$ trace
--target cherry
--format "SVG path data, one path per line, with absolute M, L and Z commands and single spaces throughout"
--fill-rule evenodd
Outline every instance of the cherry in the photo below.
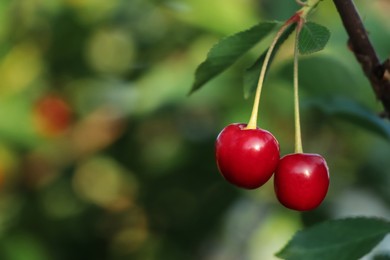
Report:
M 69 126 L 71 122 L 71 117 L 72 112 L 70 107 L 68 103 L 60 96 L 55 94 L 49 94 L 44 96 L 37 101 L 34 106 L 33 115 L 34 121 L 38 132 L 45 136 L 55 136 L 65 131 Z
M 276 195 L 280 203 L 286 207 L 295 210 L 302 211 L 311 210 L 319 206 L 324 199 L 327 193 L 329 185 L 329 174 L 327 165 L 325 159 L 321 156 L 317 154 L 297 153 L 293 154 L 289 154 L 281 158 L 274 175 L 274 187 Z
M 273 135 L 269 132 L 260 128 L 252 129 L 248 129 L 246 124 L 235 123 L 229 125 L 222 130 L 218 136 L 216 142 L 216 159 L 218 168 L 223 177 L 229 182 L 239 187 L 250 189 L 258 188 L 269 180 L 276 168 L 280 157 L 279 144 Z

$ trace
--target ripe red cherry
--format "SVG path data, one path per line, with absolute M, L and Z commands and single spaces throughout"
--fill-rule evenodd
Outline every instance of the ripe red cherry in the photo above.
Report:
M 65 131 L 69 126 L 71 122 L 72 112 L 70 107 L 68 103 L 61 97 L 57 95 L 53 94 L 48 95 L 43 97 L 36 102 L 34 107 L 33 114 L 33 118 L 38 132 L 45 136 L 55 136 Z
M 218 168 L 223 177 L 229 182 L 239 187 L 250 189 L 258 188 L 269 180 L 276 168 L 280 157 L 279 144 L 273 135 L 268 131 L 261 129 L 245 129 L 246 124 L 236 124 L 229 125 L 222 130 L 218 136 L 216 142 L 216 159 Z
M 274 187 L 276 195 L 280 203 L 286 207 L 295 210 L 302 211 L 311 210 L 319 206 L 324 199 L 327 193 L 329 185 L 329 174 L 327 165 L 325 160 L 322 156 L 315 154 L 296 153 L 287 155 L 281 158 L 274 175 Z

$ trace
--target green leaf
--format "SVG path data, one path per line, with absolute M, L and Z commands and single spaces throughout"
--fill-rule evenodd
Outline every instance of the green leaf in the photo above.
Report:
M 390 139 L 390 123 L 382 119 L 376 114 L 372 112 L 372 111 L 353 100 L 345 97 L 335 97 L 330 99 L 312 99 L 304 104 L 318 109 L 322 112 L 329 116 L 333 116 L 341 118 L 369 131 L 377 134 L 387 139 Z
M 246 69 L 244 76 L 244 98 L 248 98 L 255 92 L 260 74 L 261 68 L 263 64 L 268 48 L 255 62 L 253 65 Z M 296 26 L 297 25 L 293 24 L 287 29 L 286 30 L 279 39 L 276 45 L 275 46 L 268 65 L 266 71 L 268 71 L 268 69 L 271 64 L 274 57 L 278 50 L 294 30 Z
M 254 26 L 249 29 L 227 37 L 221 40 L 215 45 L 211 49 L 208 54 L 206 60 L 199 65 L 195 73 L 195 80 L 191 89 L 190 94 L 202 87 L 207 82 L 221 73 L 232 65 L 244 54 L 248 51 L 256 44 L 266 37 L 274 28 L 279 22 L 265 22 Z
M 316 52 L 317 52 L 323 49 L 327 43 L 330 37 L 330 33 L 328 29 L 325 27 L 321 25 L 311 22 L 307 22 L 303 27 L 300 33 L 299 38 L 299 42 L 298 46 L 300 54 L 310 54 Z
M 390 222 L 377 218 L 371 218 L 360 217 L 356 218 L 351 218 L 336 220 L 331 220 L 311 227 L 296 233 L 290 242 L 280 251 L 275 255 L 283 259 L 292 260 L 310 260 L 314 259 L 329 260 L 356 260 L 370 252 L 390 231 Z

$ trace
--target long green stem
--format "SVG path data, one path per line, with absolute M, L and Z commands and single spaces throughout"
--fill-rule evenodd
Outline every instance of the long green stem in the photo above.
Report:
M 299 106 L 299 90 L 298 92 L 299 85 L 298 80 L 299 76 L 298 69 L 299 45 L 299 36 L 302 28 L 305 22 L 306 17 L 313 11 L 322 0 L 307 0 L 301 10 L 301 14 L 300 18 L 297 23 L 296 34 L 294 49 L 294 66 L 293 64 L 294 69 L 293 73 L 294 95 L 294 105 L 295 137 L 295 153 L 303 153 L 302 141 L 301 132 L 300 115 Z
M 302 18 L 306 18 L 319 4 L 319 3 L 323 1 L 324 0 L 308 0 L 303 3 L 305 4 L 301 10 L 302 10 L 302 14 L 301 16 Z
M 258 82 L 252 111 L 249 122 L 248 123 L 246 129 L 256 129 L 257 125 L 257 121 L 259 105 L 262 88 L 265 77 L 266 70 L 271 57 L 271 55 L 279 39 L 283 33 L 291 23 L 289 19 L 286 23 L 283 24 L 283 25 L 278 31 L 275 36 L 266 54 L 261 70 Z
M 257 86 L 252 112 L 248 123 L 246 129 L 256 129 L 257 125 L 258 112 L 262 88 L 268 64 L 271 58 L 271 55 L 279 39 L 282 35 L 284 31 L 288 28 L 288 26 L 296 22 L 300 22 L 305 19 L 308 14 L 323 0 L 307 0 L 302 8 L 294 14 L 291 18 L 286 21 L 278 31 L 273 40 L 266 54 L 261 70 Z M 299 33 L 300 29 L 301 28 L 297 29 L 297 33 Z M 299 26 L 302 27 L 302 24 Z M 299 114 L 298 119 L 299 121 Z
M 301 132 L 300 118 L 299 105 L 299 95 L 298 90 L 299 86 L 298 81 L 298 61 L 299 51 L 298 47 L 299 41 L 299 35 L 304 22 L 304 20 L 300 19 L 297 26 L 296 30 L 296 34 L 294 50 L 294 62 L 293 66 L 294 68 L 293 73 L 294 95 L 294 99 L 295 131 L 295 153 L 303 153 L 302 143 Z

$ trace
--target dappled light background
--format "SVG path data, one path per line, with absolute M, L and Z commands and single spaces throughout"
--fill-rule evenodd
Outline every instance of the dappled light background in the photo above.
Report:
M 270 37 L 257 46 L 231 68 L 192 95 L 187 95 L 193 82 L 196 66 L 205 59 L 208 50 L 222 37 L 247 28 L 261 21 L 287 19 L 298 7 L 293 0 L 262 1 L 248 0 L 187 0 L 183 1 L 167 0 L 1 0 L 0 5 L 0 259 L 9 260 L 127 259 L 152 260 L 156 259 L 259 260 L 275 259 L 274 254 L 300 229 L 326 219 L 357 215 L 390 217 L 390 124 L 376 117 L 382 110 L 352 53 L 347 48 L 347 37 L 331 0 L 322 2 L 312 19 L 330 29 L 332 36 L 325 50 L 317 54 L 301 57 L 300 70 L 303 143 L 306 152 L 323 154 L 330 168 L 331 184 L 327 198 L 318 209 L 303 214 L 285 209 L 277 201 L 273 192 L 272 180 L 259 189 L 249 191 L 238 189 L 224 181 L 218 172 L 214 158 L 214 141 L 220 130 L 232 122 L 248 122 L 253 98 L 243 99 L 243 72 L 264 50 L 270 42 Z M 260 107 L 259 126 L 272 132 L 280 142 L 282 155 L 292 152 L 294 145 L 292 81 L 292 42 L 290 38 L 277 55 L 265 84 Z M 383 61 L 390 52 L 390 38 L 389 1 L 356 1 L 373 43 Z

